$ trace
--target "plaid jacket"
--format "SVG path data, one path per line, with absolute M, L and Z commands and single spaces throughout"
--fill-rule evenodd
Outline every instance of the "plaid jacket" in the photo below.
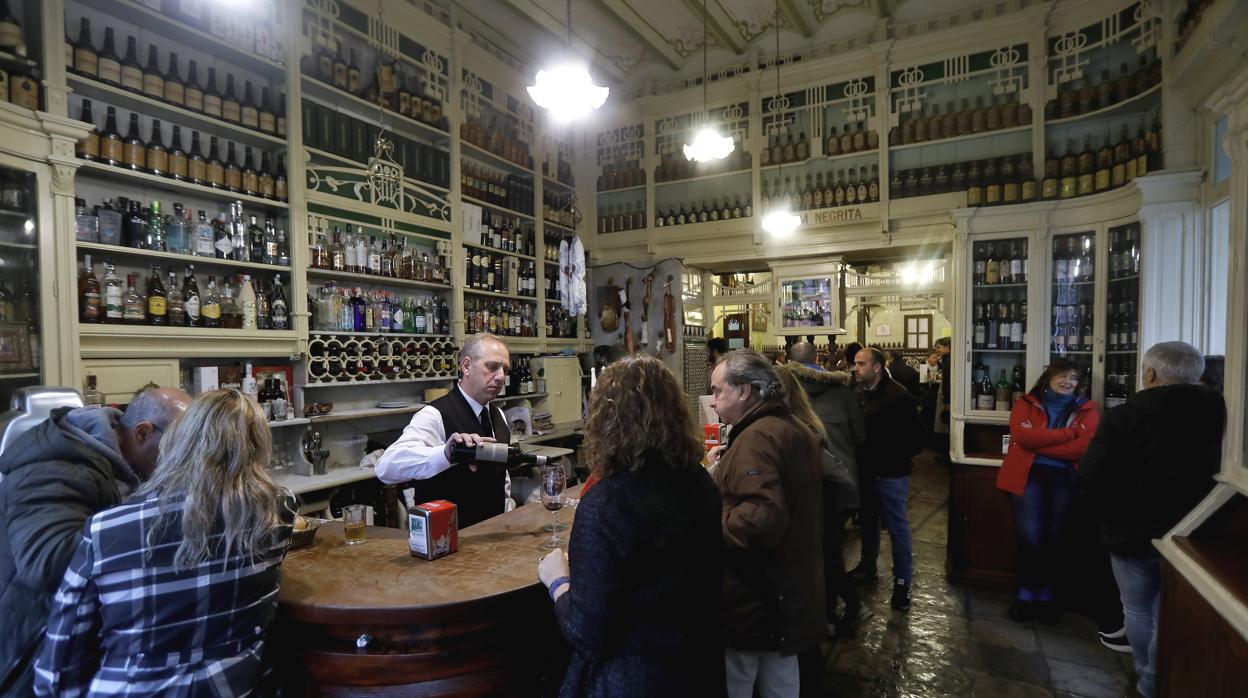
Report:
M 98 513 L 87 522 L 82 540 L 56 594 L 44 644 L 35 666 L 35 690 L 40 696 L 251 696 L 266 668 L 261 659 L 264 635 L 276 612 L 281 562 L 289 545 L 294 501 L 284 502 L 283 524 L 253 559 L 231 551 L 189 569 L 177 570 L 172 562 L 181 538 L 182 502 L 175 502 L 162 513 L 155 497 Z M 162 526 L 158 545 L 147 545 L 148 533 L 164 514 L 172 517 L 168 526 Z

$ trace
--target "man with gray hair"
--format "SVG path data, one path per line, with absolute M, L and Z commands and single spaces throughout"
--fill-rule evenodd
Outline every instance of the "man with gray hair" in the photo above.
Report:
M 5 619 L 6 632 L 0 634 L 0 695 L 33 695 L 33 657 L 43 637 L 54 594 L 79 543 L 85 522 L 94 514 L 117 505 L 154 472 L 161 436 L 192 401 L 189 395 L 175 388 L 153 388 L 140 392 L 123 412 L 111 407 L 59 408 L 46 420 L 18 437 L 0 456 L 0 590 L 0 618 Z
M 800 686 L 798 654 L 818 645 L 825 635 L 821 529 L 822 471 L 817 434 L 794 417 L 784 401 L 783 387 L 769 361 L 752 350 L 736 350 L 723 356 L 712 371 L 711 405 L 722 421 L 731 425 L 727 443 L 709 453 L 722 499 L 722 527 L 727 551 L 724 590 L 726 642 L 725 662 L 729 698 L 751 698 L 756 682 L 763 697 L 797 697 Z
M 468 338 L 459 355 L 460 381 L 448 394 L 432 401 L 414 415 L 398 440 L 385 450 L 376 467 L 376 475 L 383 483 L 396 484 L 415 481 L 404 493 L 409 507 L 435 499 L 445 499 L 457 504 L 460 527 L 466 527 L 511 509 L 510 478 L 505 468 L 451 463 L 451 452 L 455 444 L 474 446 L 496 442 L 506 444 L 511 441 L 508 423 L 501 410 L 489 403 L 502 391 L 511 367 L 509 351 L 501 338 L 490 333 L 478 333 Z
M 1138 692 L 1148 698 L 1156 695 L 1156 629 L 1160 595 L 1160 558 L 1151 541 L 1166 534 L 1211 491 L 1219 467 L 1226 412 L 1221 394 L 1198 383 L 1204 368 L 1203 356 L 1194 346 L 1175 341 L 1154 344 L 1142 358 L 1142 389 L 1124 403 L 1106 412 L 1080 464 L 1079 476 L 1092 497 L 1100 522 L 1101 543 L 1108 547 L 1123 606 L 1126 631 L 1139 677 Z

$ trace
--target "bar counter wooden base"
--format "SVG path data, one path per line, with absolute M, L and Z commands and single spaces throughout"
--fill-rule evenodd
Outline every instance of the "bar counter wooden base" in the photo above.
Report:
M 457 553 L 432 561 L 410 556 L 405 530 L 369 527 L 365 544 L 346 546 L 340 522 L 324 523 L 309 547 L 289 553 L 283 565 L 278 619 L 270 646 L 278 653 L 282 681 L 291 696 L 429 696 L 546 695 L 556 690 L 567 665 L 567 650 L 556 625 L 547 593 L 537 578 L 537 563 L 548 551 L 540 547 L 551 535 L 542 529 L 552 517 L 541 505 L 529 504 L 460 531 Z M 575 508 L 565 508 L 559 519 L 571 524 Z M 571 528 L 559 535 L 566 540 Z

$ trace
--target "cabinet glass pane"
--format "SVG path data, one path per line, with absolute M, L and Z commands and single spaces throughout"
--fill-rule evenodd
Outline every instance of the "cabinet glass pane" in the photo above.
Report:
M 1120 404 L 1136 391 L 1138 356 L 1138 347 L 1140 268 L 1140 227 L 1138 223 L 1133 223 L 1109 229 L 1109 250 L 1107 290 L 1106 357 L 1104 401 L 1106 409 Z
M 1092 383 L 1092 355 L 1094 347 L 1095 269 L 1096 237 L 1093 231 L 1054 236 L 1053 240 L 1052 259 L 1051 331 L 1047 364 L 1057 357 L 1069 359 L 1078 367 L 1080 378 L 1079 391 L 1091 397 Z
M 1026 237 L 974 242 L 972 247 L 973 263 L 972 308 L 973 319 L 972 366 L 968 410 L 1008 412 L 1014 400 L 1026 391 L 1025 361 L 1028 312 L 1027 306 L 1028 250 Z
M 0 167 L 0 411 L 8 409 L 13 392 L 22 387 L 41 384 L 41 372 L 39 311 L 38 240 L 35 209 L 36 179 L 31 173 Z
M 781 285 L 782 301 L 782 328 L 787 329 L 808 327 L 821 328 L 832 326 L 833 281 L 829 276 L 806 279 L 784 281 Z

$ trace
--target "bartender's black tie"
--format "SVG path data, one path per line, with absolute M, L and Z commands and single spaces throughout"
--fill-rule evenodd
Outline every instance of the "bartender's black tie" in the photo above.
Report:
M 481 436 L 493 436 L 493 430 L 489 407 L 487 403 L 483 408 L 480 414 Z

